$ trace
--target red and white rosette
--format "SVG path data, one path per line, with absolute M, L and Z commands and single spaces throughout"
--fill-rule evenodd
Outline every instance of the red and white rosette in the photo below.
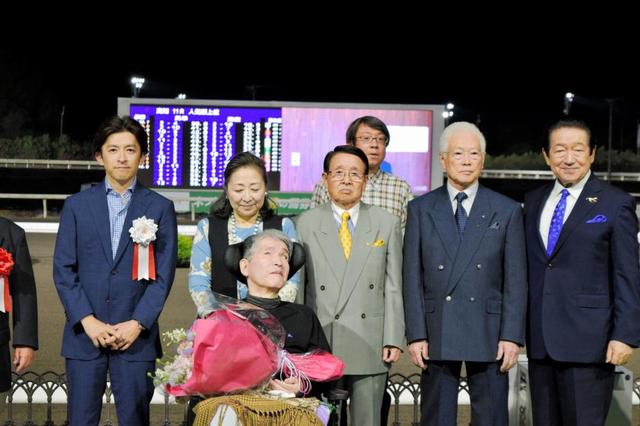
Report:
M 156 234 L 158 227 L 152 219 L 147 219 L 145 215 L 140 218 L 133 220 L 133 226 L 128 230 L 134 243 L 134 248 L 132 274 L 132 279 L 137 280 L 155 280 L 156 276 L 155 271 L 155 257 L 152 242 L 156 240 Z
M 0 247 L 0 312 L 10 313 L 11 309 L 11 298 L 9 288 L 9 276 L 11 273 L 14 266 L 14 262 L 11 253 Z

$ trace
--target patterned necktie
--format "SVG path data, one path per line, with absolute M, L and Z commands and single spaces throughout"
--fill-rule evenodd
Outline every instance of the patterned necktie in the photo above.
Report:
M 549 230 L 548 236 L 547 251 L 547 257 L 550 257 L 555 247 L 562 229 L 564 216 L 565 215 L 567 196 L 569 195 L 569 191 L 565 188 L 561 193 L 562 195 L 554 210 Z
M 457 206 L 455 214 L 456 225 L 461 239 L 462 238 L 467 219 L 467 213 L 462 204 L 462 201 L 468 198 L 467 194 L 463 192 L 459 192 L 455 197 L 457 202 Z
M 348 261 L 352 246 L 352 242 L 351 235 L 348 224 L 350 218 L 349 211 L 344 211 L 341 216 L 341 223 L 339 229 L 338 234 L 343 250 L 345 257 Z

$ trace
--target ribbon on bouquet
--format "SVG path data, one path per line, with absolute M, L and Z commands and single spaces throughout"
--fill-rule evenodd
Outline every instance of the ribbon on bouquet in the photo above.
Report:
M 132 279 L 137 280 L 156 280 L 155 265 L 155 259 L 153 245 L 149 244 L 145 246 L 134 242 L 133 264 L 132 273 Z
M 0 247 L 0 312 L 9 313 L 12 307 L 9 285 L 9 275 L 11 274 L 14 264 L 11 253 Z

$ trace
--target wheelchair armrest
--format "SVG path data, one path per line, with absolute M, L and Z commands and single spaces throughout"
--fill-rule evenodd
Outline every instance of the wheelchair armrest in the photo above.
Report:
M 326 398 L 330 401 L 345 401 L 348 399 L 349 395 L 348 391 L 343 389 L 333 389 L 329 390 L 324 394 Z

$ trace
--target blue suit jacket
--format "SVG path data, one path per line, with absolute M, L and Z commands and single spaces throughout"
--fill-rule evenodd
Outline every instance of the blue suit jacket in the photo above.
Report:
M 480 185 L 466 225 L 464 239 L 460 240 L 446 186 L 445 185 L 410 202 L 405 236 L 403 277 L 406 332 L 408 343 L 427 338 L 429 345 L 429 358 L 435 360 L 458 360 L 482 362 L 495 362 L 499 339 L 510 341 L 523 345 L 524 339 L 526 296 L 526 267 L 523 223 L 521 208 L 516 202 Z
M 529 317 L 527 331 L 527 344 L 528 356 L 533 359 L 542 359 L 548 354 L 554 360 L 566 362 L 604 363 L 609 340 L 618 340 L 633 346 L 640 346 L 640 279 L 637 234 L 638 230 L 634 199 L 623 191 L 601 181 L 592 174 L 588 180 L 574 208 L 565 222 L 553 253 L 548 259 L 539 231 L 540 218 L 545 203 L 553 187 L 551 183 L 527 194 L 525 198 L 525 216 L 529 277 Z
M 64 203 L 54 254 L 54 281 L 66 314 L 66 319 L 62 347 L 62 355 L 67 358 L 89 360 L 98 357 L 101 351 L 94 346 L 80 324 L 82 318 L 91 314 L 105 323 L 114 324 L 133 319 L 138 320 L 146 329 L 123 355 L 130 360 L 151 361 L 162 356 L 157 322 L 174 279 L 177 251 L 177 228 L 175 212 L 171 201 L 137 183 L 128 210 L 115 260 L 112 255 L 108 209 L 104 182 L 70 197 Z M 133 244 L 128 231 L 133 220 L 143 216 L 152 219 L 158 226 L 154 247 L 156 266 L 156 281 L 137 281 L 132 279 Z

